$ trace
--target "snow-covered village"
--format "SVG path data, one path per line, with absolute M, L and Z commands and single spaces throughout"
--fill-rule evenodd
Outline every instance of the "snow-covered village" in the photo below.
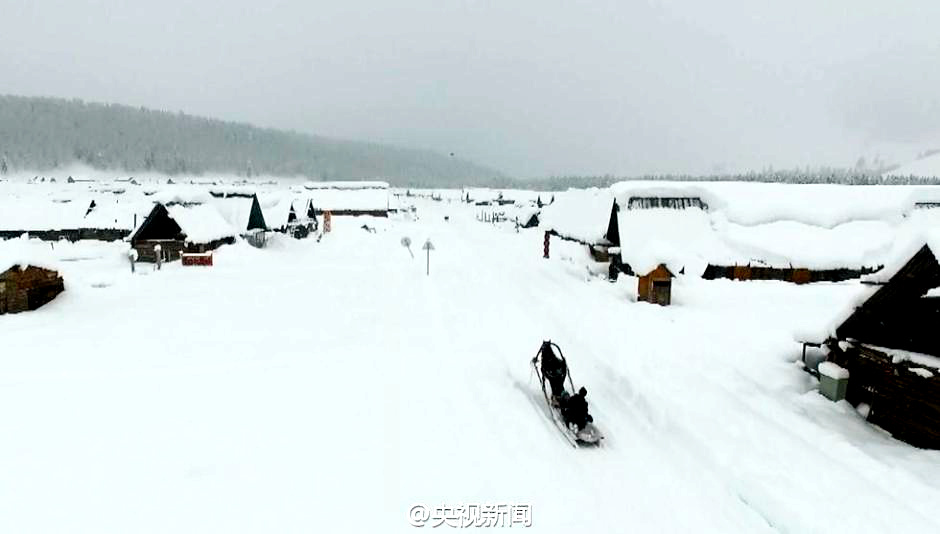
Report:
M 560 191 L 396 189 L 382 183 L 165 183 L 173 180 L 97 180 L 0 181 L 3 201 L 1 256 L 3 355 L 0 365 L 5 434 L 0 451 L 5 490 L 0 520 L 8 531 L 54 531 L 63 520 L 107 530 L 285 530 L 317 526 L 319 518 L 381 530 L 406 527 L 405 510 L 434 499 L 531 504 L 533 519 L 553 528 L 604 531 L 627 519 L 638 531 L 811 532 L 837 517 L 836 531 L 935 531 L 940 449 L 938 398 L 940 359 L 931 329 L 940 271 L 936 255 L 940 187 L 624 182 L 605 188 Z M 541 361 L 554 357 L 567 361 L 566 394 L 585 387 L 592 424 L 567 428 Z M 566 512 L 571 505 L 596 511 L 585 516 Z
M 940 3 L 919 0 L 893 6 L 867 0 L 758 4 L 741 0 L 589 3 L 318 0 L 128 3 L 34 1 L 0 5 L 0 237 L 0 533 L 366 533 L 509 529 L 549 533 L 716 533 L 937 534 L 940 526 L 940 116 L 937 25 Z

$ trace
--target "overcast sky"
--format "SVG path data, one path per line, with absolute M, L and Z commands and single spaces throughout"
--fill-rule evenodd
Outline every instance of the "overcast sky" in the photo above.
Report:
M 102 1 L 0 0 L 0 93 L 70 97 L 159 108 L 345 138 L 378 141 L 453 153 L 520 177 L 569 174 L 705 173 L 715 171 L 815 165 L 852 165 L 860 155 L 901 161 L 922 150 L 940 147 L 940 1 L 934 0 L 708 0 L 635 1 L 473 0 L 218 0 Z

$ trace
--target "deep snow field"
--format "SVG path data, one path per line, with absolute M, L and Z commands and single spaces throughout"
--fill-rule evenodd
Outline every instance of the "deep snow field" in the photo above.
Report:
M 940 533 L 940 452 L 915 450 L 867 424 L 847 403 L 832 404 L 815 392 L 815 380 L 799 369 L 796 333 L 824 327 L 861 287 L 858 282 L 799 286 L 778 282 L 707 281 L 681 275 L 674 284 L 671 308 L 633 302 L 635 279 L 624 276 L 614 284 L 590 274 L 585 250 L 553 241 L 551 260 L 542 259 L 542 233 L 477 222 L 477 207 L 417 200 L 419 219 L 336 218 L 323 241 L 275 238 L 261 251 L 242 242 L 218 250 L 213 268 L 184 268 L 177 262 L 157 271 L 143 263 L 131 274 L 124 243 L 29 244 L 49 248 L 66 280 L 67 291 L 38 311 L 0 317 L 0 533 L 55 532 L 175 533 L 413 532 L 405 514 L 413 504 L 511 503 L 532 505 L 532 532 L 646 533 L 735 532 Z M 572 449 L 547 419 L 529 361 L 548 337 L 562 346 L 577 385 L 586 385 L 593 415 L 607 438 L 599 449 Z M 429 237 L 435 245 L 426 277 L 423 243 Z M 0 259 L 24 244 L 0 241 Z M 415 258 L 399 242 L 409 236 Z

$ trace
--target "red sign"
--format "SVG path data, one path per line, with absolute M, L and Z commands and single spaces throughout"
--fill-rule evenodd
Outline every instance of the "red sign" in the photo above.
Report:
M 183 253 L 181 256 L 183 266 L 213 266 L 213 256 L 211 252 L 209 253 Z

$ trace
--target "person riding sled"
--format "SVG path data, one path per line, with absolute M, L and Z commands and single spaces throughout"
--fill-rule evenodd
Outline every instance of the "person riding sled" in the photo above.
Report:
M 561 415 L 566 424 L 571 425 L 575 425 L 579 431 L 583 430 L 588 423 L 593 422 L 593 418 L 588 412 L 588 404 L 586 400 L 586 387 L 581 387 L 576 395 L 570 395 L 564 394 L 561 399 L 560 406 Z
M 549 405 L 551 418 L 573 446 L 597 445 L 604 437 L 593 424 L 594 418 L 588 413 L 587 390 L 583 387 L 579 388 L 575 394 L 569 393 L 575 390 L 566 359 L 559 346 L 549 341 L 543 341 L 536 355 L 531 362 L 540 384 L 545 400 Z

